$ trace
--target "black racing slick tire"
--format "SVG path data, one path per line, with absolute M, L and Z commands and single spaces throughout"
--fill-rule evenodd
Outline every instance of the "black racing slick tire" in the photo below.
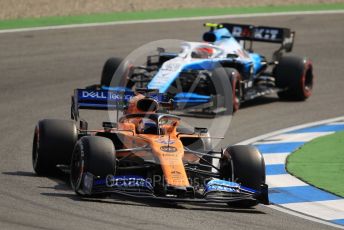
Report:
M 236 69 L 232 68 L 225 68 L 225 70 L 227 73 L 229 77 L 231 85 L 232 91 L 232 95 L 233 113 L 234 113 L 239 110 L 241 102 L 241 85 L 240 87 L 241 76 L 239 72 Z
M 56 165 L 60 164 L 69 165 L 74 146 L 77 141 L 78 135 L 77 129 L 74 121 L 66 120 L 50 119 L 40 120 L 35 128 L 33 142 L 32 156 L 32 160 L 33 168 L 37 175 L 54 175 L 57 171 Z
M 109 87 L 115 73 L 121 64 L 123 60 L 124 59 L 119 58 L 111 57 L 105 63 L 102 71 L 100 84 L 103 86 Z
M 283 100 L 294 100 L 301 101 L 305 100 L 311 96 L 312 92 L 314 76 L 313 75 L 313 68 L 312 63 L 309 59 L 299 57 L 291 56 L 282 56 L 273 70 L 273 74 L 275 78 L 275 83 L 278 88 L 283 89 L 278 94 L 279 98 Z
M 93 195 L 91 194 L 85 194 L 84 189 L 84 184 L 85 174 L 89 173 L 96 178 L 106 178 L 106 176 L 115 174 L 116 165 L 115 156 L 115 149 L 113 143 L 110 139 L 104 137 L 94 136 L 88 136 L 86 137 L 82 137 L 77 143 L 74 149 L 72 157 L 70 169 L 71 169 L 70 179 L 71 185 L 74 191 L 79 195 Z
M 220 170 L 221 178 L 225 180 L 233 181 L 240 184 L 245 187 L 258 191 L 262 191 L 262 186 L 264 186 L 266 177 L 265 172 L 265 164 L 264 159 L 262 155 L 256 147 L 248 145 L 234 145 L 226 148 L 223 155 L 222 159 L 220 161 Z M 245 200 L 241 201 L 229 203 L 229 205 L 234 206 L 248 207 L 253 206 L 258 204 L 258 200 Z

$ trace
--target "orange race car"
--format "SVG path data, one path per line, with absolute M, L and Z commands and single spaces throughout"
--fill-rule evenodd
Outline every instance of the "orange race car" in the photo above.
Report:
M 212 151 L 211 146 L 211 138 L 206 128 L 195 128 L 191 130 L 180 127 L 180 117 L 160 112 L 173 105 L 163 95 L 146 92 L 142 95 L 129 91 L 122 92 L 86 89 L 76 89 L 72 99 L 72 120 L 63 120 L 47 119 L 39 121 L 35 129 L 34 135 L 32 157 L 34 170 L 39 175 L 52 175 L 59 169 L 68 167 L 70 174 L 70 181 L 73 189 L 79 196 L 87 196 L 112 194 L 123 195 L 135 198 L 182 202 L 202 202 L 225 203 L 232 205 L 252 206 L 261 203 L 268 204 L 268 189 L 265 183 L 265 167 L 264 160 L 260 152 L 254 146 L 230 146 L 220 151 Z M 115 122 L 103 122 L 103 128 L 99 130 L 89 130 L 87 122 L 79 118 L 79 109 L 108 109 L 123 110 L 124 115 Z M 79 127 L 75 126 L 79 121 Z

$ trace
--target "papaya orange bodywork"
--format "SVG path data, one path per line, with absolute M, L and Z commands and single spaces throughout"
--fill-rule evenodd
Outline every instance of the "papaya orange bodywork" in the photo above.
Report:
M 118 127 L 113 129 L 104 131 L 102 132 L 113 132 L 121 134 L 121 141 L 123 144 L 123 150 L 116 153 L 116 157 L 120 158 L 132 155 L 147 159 L 151 158 L 160 163 L 164 178 L 168 185 L 178 187 L 185 187 L 190 186 L 187 174 L 184 167 L 184 162 L 198 162 L 201 158 L 193 154 L 187 153 L 184 152 L 184 146 L 180 138 L 186 135 L 179 135 L 176 129 L 179 126 L 180 120 L 173 118 L 164 124 L 158 124 L 159 128 L 156 134 L 143 134 L 138 131 L 138 127 L 145 117 L 139 116 L 136 117 L 135 114 L 147 115 L 155 113 L 155 111 L 148 111 L 143 112 L 138 109 L 137 106 L 138 101 L 144 98 L 142 95 L 138 95 L 131 100 L 125 113 L 126 116 L 119 120 Z M 200 135 L 187 135 L 187 137 L 191 137 L 200 138 Z M 142 147 L 144 149 L 132 152 L 131 149 L 137 149 Z M 134 115 L 128 117 L 128 114 Z M 147 148 L 150 150 L 143 150 Z

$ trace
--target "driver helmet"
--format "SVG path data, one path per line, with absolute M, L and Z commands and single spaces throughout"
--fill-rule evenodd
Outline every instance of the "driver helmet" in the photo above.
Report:
M 205 58 L 203 59 L 209 58 L 213 55 L 214 51 L 214 49 L 210 47 L 197 47 L 192 54 L 192 57 L 195 58 Z

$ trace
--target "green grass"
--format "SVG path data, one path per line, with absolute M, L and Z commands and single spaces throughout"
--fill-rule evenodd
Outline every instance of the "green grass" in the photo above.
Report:
M 8 20 L 4 20 L 0 21 L 0 29 L 10 29 L 19 28 L 40 27 L 45 26 L 66 25 L 73 24 L 94 23 L 124 21 L 136 20 L 159 19 L 187 17 L 207 16 L 228 15 L 255 13 L 283 12 L 306 11 L 336 10 L 344 9 L 344 3 L 336 3 L 334 4 L 324 4 L 302 5 L 272 6 L 225 8 L 199 8 L 189 9 L 167 10 L 148 11 L 136 12 L 125 12 L 115 13 L 93 14 L 87 15 L 67 16 L 53 17 L 31 18 Z
M 344 132 L 338 132 L 330 135 L 314 139 L 314 140 L 306 144 L 301 148 L 289 156 L 287 160 L 287 169 L 290 173 L 303 180 L 317 187 L 335 194 L 344 197 Z

